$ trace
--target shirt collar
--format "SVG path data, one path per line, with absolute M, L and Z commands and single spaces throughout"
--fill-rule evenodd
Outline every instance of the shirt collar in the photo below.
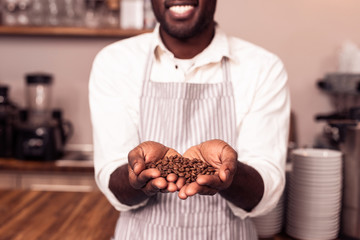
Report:
M 196 65 L 203 65 L 208 64 L 214 62 L 220 62 L 224 56 L 231 59 L 230 49 L 227 35 L 216 25 L 215 35 L 212 41 L 209 46 L 196 56 L 193 58 L 196 58 Z M 153 42 L 151 47 L 151 51 L 154 55 L 154 59 L 158 61 L 163 54 L 168 55 L 173 59 L 174 57 L 173 53 L 168 50 L 164 44 L 161 38 L 159 29 L 161 28 L 158 23 L 153 32 Z

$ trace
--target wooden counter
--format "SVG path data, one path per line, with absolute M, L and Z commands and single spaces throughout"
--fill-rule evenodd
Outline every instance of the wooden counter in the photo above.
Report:
M 3 240 L 101 240 L 107 240 L 112 237 L 119 214 L 108 202 L 101 192 L 88 192 L 84 193 L 74 192 L 54 192 L 38 191 L 16 190 L 0 190 L 0 239 Z M 283 235 L 274 237 L 274 240 L 287 240 L 291 239 Z
M 93 173 L 94 169 L 92 165 L 86 164 L 81 164 L 81 161 L 74 161 L 73 160 L 74 164 L 65 164 L 68 162 L 62 161 L 38 161 L 20 160 L 12 158 L 0 158 L 0 170 L 17 171 L 35 171 L 58 172 L 82 172 Z M 75 163 L 78 162 L 78 164 Z
M 94 169 L 92 161 L 71 160 L 43 161 L 37 161 L 21 160 L 10 158 L 0 158 L 0 189 L 26 189 L 52 191 L 92 191 L 97 189 L 94 176 Z
M 36 191 L 14 190 L 2 190 L 0 193 L 0 240 L 65 240 L 97 240 L 110 239 L 113 234 L 115 225 L 119 214 L 108 202 L 100 192 L 89 192 L 85 193 L 69 192 L 52 192 Z

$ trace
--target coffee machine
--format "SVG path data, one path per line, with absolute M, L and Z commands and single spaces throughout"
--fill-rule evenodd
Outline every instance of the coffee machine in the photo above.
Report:
M 341 239 L 360 239 L 360 74 L 338 73 L 332 73 L 325 76 L 322 80 L 318 82 L 318 87 L 325 91 L 333 101 L 336 111 L 330 114 L 320 114 L 316 116 L 316 121 L 324 121 L 326 124 L 324 128 L 324 137 L 321 146 L 340 150 L 343 154 L 343 192 L 341 218 Z
M 9 89 L 8 85 L 0 85 L 0 157 L 11 157 L 13 153 L 13 142 L 14 130 L 13 125 L 15 121 L 17 113 L 17 108 L 15 104 L 11 101 L 8 95 Z
M 50 161 L 58 159 L 64 154 L 64 145 L 72 134 L 73 130 L 72 125 L 70 122 L 63 119 L 61 110 L 55 110 L 51 108 L 51 87 L 53 79 L 52 74 L 42 73 L 32 73 L 26 75 L 26 92 L 27 108 L 22 110 L 18 121 L 15 125 L 15 158 L 26 160 L 31 160 Z

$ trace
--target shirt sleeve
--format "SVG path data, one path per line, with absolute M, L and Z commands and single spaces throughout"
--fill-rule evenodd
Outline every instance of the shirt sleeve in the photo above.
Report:
M 283 192 L 285 184 L 285 169 L 289 126 L 290 110 L 290 99 L 287 84 L 287 74 L 282 63 L 277 57 L 272 55 L 268 63 L 263 66 L 258 77 L 251 103 L 245 114 L 236 114 L 241 120 L 237 127 L 238 135 L 237 144 L 238 160 L 254 168 L 262 177 L 264 184 L 264 193 L 260 202 L 251 212 L 247 212 L 229 202 L 228 203 L 234 214 L 242 218 L 259 216 L 267 213 L 275 207 Z
M 128 84 L 127 79 L 130 79 L 127 74 L 126 67 L 121 68 L 122 64 L 121 59 L 115 57 L 112 53 L 118 49 L 103 49 L 96 57 L 93 64 L 90 76 L 89 89 L 89 102 L 90 106 L 93 131 L 94 156 L 95 179 L 99 188 L 104 194 L 112 205 L 119 211 L 126 211 L 146 204 L 146 201 L 136 206 L 128 206 L 120 203 L 108 187 L 110 176 L 118 167 L 128 163 L 127 156 L 129 151 L 139 144 L 138 130 L 138 124 L 136 114 L 138 111 L 136 102 L 138 101 L 137 92 L 133 91 L 138 88 L 136 81 L 136 76 L 131 78 L 133 84 Z M 127 66 L 124 62 L 123 66 Z

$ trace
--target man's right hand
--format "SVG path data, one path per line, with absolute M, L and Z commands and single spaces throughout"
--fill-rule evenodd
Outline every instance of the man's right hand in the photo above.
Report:
M 181 155 L 173 149 L 167 147 L 159 143 L 151 141 L 147 141 L 142 143 L 129 152 L 128 157 L 128 163 L 129 181 L 131 186 L 135 189 L 139 189 L 143 191 L 147 196 L 151 196 L 159 192 L 159 191 L 164 192 L 174 192 L 178 190 L 175 181 L 177 180 L 177 176 L 174 174 L 170 174 L 166 179 L 160 176 L 161 174 L 159 170 L 155 168 L 145 169 L 145 164 L 151 162 L 164 158 L 166 156 Z

